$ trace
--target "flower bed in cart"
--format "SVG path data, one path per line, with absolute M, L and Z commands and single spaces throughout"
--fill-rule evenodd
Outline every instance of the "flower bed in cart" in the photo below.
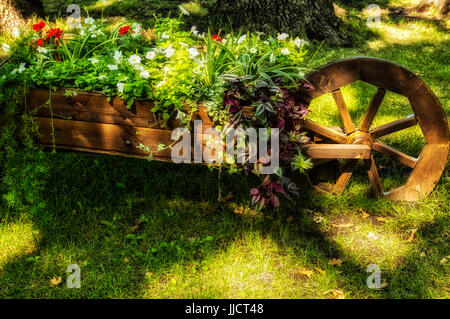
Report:
M 127 22 L 113 24 L 87 17 L 80 25 L 56 26 L 48 22 L 38 21 L 29 33 L 23 34 L 19 43 L 11 47 L 12 58 L 2 71 L 10 73 L 2 77 L 3 85 L 15 84 L 26 88 L 25 114 L 30 114 L 39 128 L 37 143 L 46 147 L 166 160 L 173 159 L 173 149 L 178 141 L 187 136 L 192 140 L 192 159 L 196 153 L 195 143 L 199 138 L 201 154 L 210 148 L 210 154 L 225 161 L 227 166 L 236 167 L 236 156 L 230 159 L 210 146 L 211 138 L 205 131 L 214 126 L 220 138 L 230 129 L 266 128 L 269 133 L 267 138 L 270 150 L 270 130 L 278 129 L 280 133 L 280 164 L 275 175 L 263 174 L 261 187 L 252 190 L 253 202 L 259 208 L 278 205 L 280 195 L 296 194 L 298 188 L 289 179 L 283 169 L 303 171 L 311 166 L 310 161 L 302 156 L 299 147 L 308 141 L 299 123 L 307 114 L 308 91 L 312 88 L 303 78 L 307 69 L 304 61 L 308 45 L 306 41 L 283 34 L 273 37 L 256 34 L 213 34 L 198 31 L 194 25 L 187 31 L 182 30 L 181 22 L 176 19 L 162 19 L 148 29 L 139 24 Z M 250 162 L 246 156 L 239 167 L 247 172 L 259 173 L 271 163 L 264 157 L 257 158 L 256 162 Z M 251 150 L 246 146 L 242 152 L 249 156 Z M 194 126 L 195 121 L 202 121 L 198 130 Z

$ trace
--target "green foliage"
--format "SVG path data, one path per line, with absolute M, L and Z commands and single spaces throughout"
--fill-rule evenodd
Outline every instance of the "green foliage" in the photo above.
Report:
M 16 152 L 17 137 L 22 128 L 18 120 L 3 122 L 5 113 L 14 118 L 23 93 L 8 89 L 24 82 L 15 71 L 26 56 L 29 41 L 24 41 L 14 55 L 23 55 L 15 63 L 3 66 L 0 76 L 1 144 L 9 146 L 11 151 L 0 150 L 0 157 L 8 161 L 7 166 L 1 165 L 0 189 L 3 201 L 0 210 L 0 298 L 332 298 L 334 288 L 344 292 L 346 298 L 370 299 L 429 298 L 448 299 L 449 225 L 449 165 L 432 195 L 419 203 L 396 203 L 368 197 L 370 187 L 365 171 L 355 171 L 348 187 L 340 196 L 314 194 L 308 189 L 292 202 L 284 201 L 280 209 L 263 215 L 252 210 L 247 191 L 257 180 L 237 174 L 223 174 L 221 186 L 226 202 L 217 203 L 217 174 L 199 166 L 165 164 L 133 159 L 89 154 Z M 444 107 L 445 116 L 450 117 L 448 90 L 449 35 L 429 21 L 405 21 L 398 23 L 383 23 L 375 29 L 376 39 L 362 42 L 354 48 L 338 48 L 327 46 L 317 54 L 316 66 L 341 58 L 358 55 L 374 56 L 397 62 L 419 74 L 436 94 Z M 388 94 L 373 124 L 378 126 L 410 114 L 408 100 Z M 362 115 L 374 92 L 374 87 L 357 84 L 343 89 L 351 115 Z M 310 108 L 312 119 L 329 126 L 341 125 L 332 97 L 327 96 L 316 100 Z M 420 132 L 406 130 L 383 141 L 417 157 L 421 147 Z M 386 186 L 403 184 L 406 170 L 381 157 L 375 159 L 384 167 L 380 174 Z M 79 264 L 82 272 L 82 289 L 67 289 L 65 285 L 67 264 Z M 379 290 L 367 288 L 367 266 L 374 263 L 380 265 L 382 281 L 388 285 Z M 220 84 L 204 92 L 213 106 L 214 116 L 222 117 L 221 109 L 214 108 L 221 103 Z M 63 285 L 52 287 L 48 280 L 56 276 L 63 277 Z M 331 181 L 336 169 L 326 173 L 322 167 L 310 176 L 325 174 Z M 339 267 L 330 265 L 330 258 L 340 258 L 344 263 Z M 134 1 L 117 1 L 116 5 L 128 5 Z M 2 81 L 4 74 L 8 75 L 8 87 Z M 378 241 L 367 237 L 370 233 L 376 234 Z M 67 5 L 51 0 L 64 10 Z M 411 230 L 417 230 L 410 242 Z M 308 278 L 304 271 L 314 272 Z
M 307 171 L 311 169 L 313 166 L 312 162 L 310 158 L 305 158 L 305 156 L 299 151 L 293 158 L 291 162 L 291 164 L 293 171 L 298 171 L 303 174 Z

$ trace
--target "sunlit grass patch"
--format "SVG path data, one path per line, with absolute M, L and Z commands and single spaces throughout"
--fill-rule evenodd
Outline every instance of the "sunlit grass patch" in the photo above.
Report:
M 32 223 L 28 222 L 2 222 L 0 225 L 0 272 L 7 263 L 11 261 L 16 257 L 19 257 L 23 255 L 29 255 L 33 254 L 36 248 L 38 235 L 38 231 L 34 230 Z
M 201 261 L 190 263 L 184 266 L 177 264 L 173 266 L 167 271 L 161 274 L 148 273 L 145 296 L 151 298 L 273 298 L 318 297 L 330 286 L 326 279 L 325 271 L 311 263 L 305 263 L 303 257 L 291 254 L 281 247 L 269 237 L 255 231 L 246 233 L 242 238 L 237 238 L 224 249 L 213 255 L 209 256 Z
M 333 221 L 331 227 L 334 233 L 330 238 L 334 242 L 349 256 L 361 266 L 366 267 L 371 264 L 377 264 L 381 267 L 392 269 L 397 267 L 401 264 L 402 258 L 408 251 L 408 243 L 397 234 L 386 230 L 381 227 L 377 227 L 373 225 L 369 217 L 364 220 L 358 219 L 345 220 L 342 222 L 337 219 Z
M 397 23 L 396 24 L 386 21 L 382 21 L 375 24 L 372 28 L 382 39 L 387 44 L 410 44 L 424 42 L 434 42 L 436 43 L 448 40 L 450 36 L 447 33 L 440 30 L 435 26 L 430 28 L 429 24 L 419 21 L 412 21 Z M 376 45 L 369 41 L 369 45 L 376 47 Z

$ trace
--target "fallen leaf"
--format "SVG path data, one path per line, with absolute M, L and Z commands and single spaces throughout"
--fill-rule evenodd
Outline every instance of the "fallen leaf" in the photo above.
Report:
M 289 222 L 291 222 L 295 219 L 291 216 L 289 216 L 286 221 Z
M 50 280 L 50 284 L 53 286 L 59 286 L 57 285 L 61 284 L 62 280 L 62 277 L 54 277 Z
M 345 299 L 345 293 L 343 291 L 336 289 L 331 289 L 333 290 L 329 290 L 324 293 L 325 295 L 331 293 L 334 298 L 337 299 Z
M 446 264 L 448 260 L 447 257 L 445 257 L 441 259 L 440 262 L 442 264 Z
M 35 247 L 29 247 L 25 249 L 24 248 L 24 253 L 27 254 L 33 254 L 35 251 Z
M 418 255 L 421 257 L 426 257 L 426 253 L 424 252 L 422 252 Z
M 341 266 L 341 265 L 343 262 L 343 260 L 334 258 L 333 257 L 330 261 L 330 263 L 332 266 L 337 265 L 337 266 Z
M 320 273 L 323 274 L 325 273 L 325 271 L 317 267 L 314 267 L 315 270 Z
M 361 214 L 362 218 L 366 218 L 370 216 L 370 214 L 366 213 L 364 210 L 360 209 Z
M 405 241 L 409 242 L 412 242 L 415 236 L 415 232 L 416 233 L 418 229 L 413 229 L 410 231 L 410 235 L 409 238 Z
M 311 276 L 314 272 L 311 270 L 309 270 L 305 268 L 299 268 L 297 271 L 297 273 L 305 276 L 309 278 L 311 277 Z
M 381 283 L 380 288 L 382 289 L 388 286 L 388 282 L 385 280 Z
M 135 226 L 131 226 L 127 231 L 127 234 L 129 234 L 133 233 L 137 230 L 138 226 L 139 225 L 133 225 Z
M 129 258 L 125 257 L 124 259 L 124 263 L 128 263 L 130 261 Z
M 388 219 L 381 217 L 376 217 L 376 219 L 380 222 L 385 222 L 385 224 L 388 220 Z

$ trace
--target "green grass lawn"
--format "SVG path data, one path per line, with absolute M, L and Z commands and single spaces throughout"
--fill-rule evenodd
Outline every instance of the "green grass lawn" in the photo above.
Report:
M 226 202 L 217 202 L 219 185 L 217 172 L 202 166 L 179 165 L 107 156 L 59 152 L 41 154 L 18 153 L 8 161 L 7 176 L 0 185 L 4 200 L 0 210 L 0 298 L 340 298 L 450 298 L 450 194 L 449 164 L 434 192 L 425 200 L 414 204 L 389 202 L 369 196 L 370 184 L 361 168 L 341 196 L 315 194 L 306 188 L 295 202 L 284 201 L 278 210 L 259 213 L 251 209 L 248 190 L 257 184 L 255 179 L 241 175 L 222 173 L 220 186 L 224 195 L 230 194 Z M 423 78 L 437 95 L 449 118 L 450 35 L 441 25 L 431 21 L 384 17 L 382 23 L 369 31 L 372 35 L 352 48 L 323 47 L 316 56 L 318 65 L 343 57 L 356 56 L 380 57 L 403 65 Z M 354 120 L 358 123 L 375 89 L 369 85 L 356 83 L 344 88 L 343 92 Z M 388 93 L 374 122 L 377 126 L 405 116 L 412 112 L 405 98 Z M 384 142 L 417 157 L 424 143 L 419 127 L 415 127 L 386 137 Z M 327 125 L 340 125 L 337 110 L 329 95 L 313 101 L 311 118 Z M 377 157 L 384 188 L 389 188 L 404 183 L 407 170 L 381 157 Z M 369 264 L 377 264 L 381 270 L 382 290 L 369 289 L 366 284 Z M 68 289 L 66 267 L 74 263 L 81 267 L 81 289 Z M 310 175 L 332 178 L 332 169 L 325 171 L 319 168 Z M 52 285 L 51 280 L 60 277 L 63 283 Z M 338 264 L 332 265 L 332 259 L 338 259 Z

